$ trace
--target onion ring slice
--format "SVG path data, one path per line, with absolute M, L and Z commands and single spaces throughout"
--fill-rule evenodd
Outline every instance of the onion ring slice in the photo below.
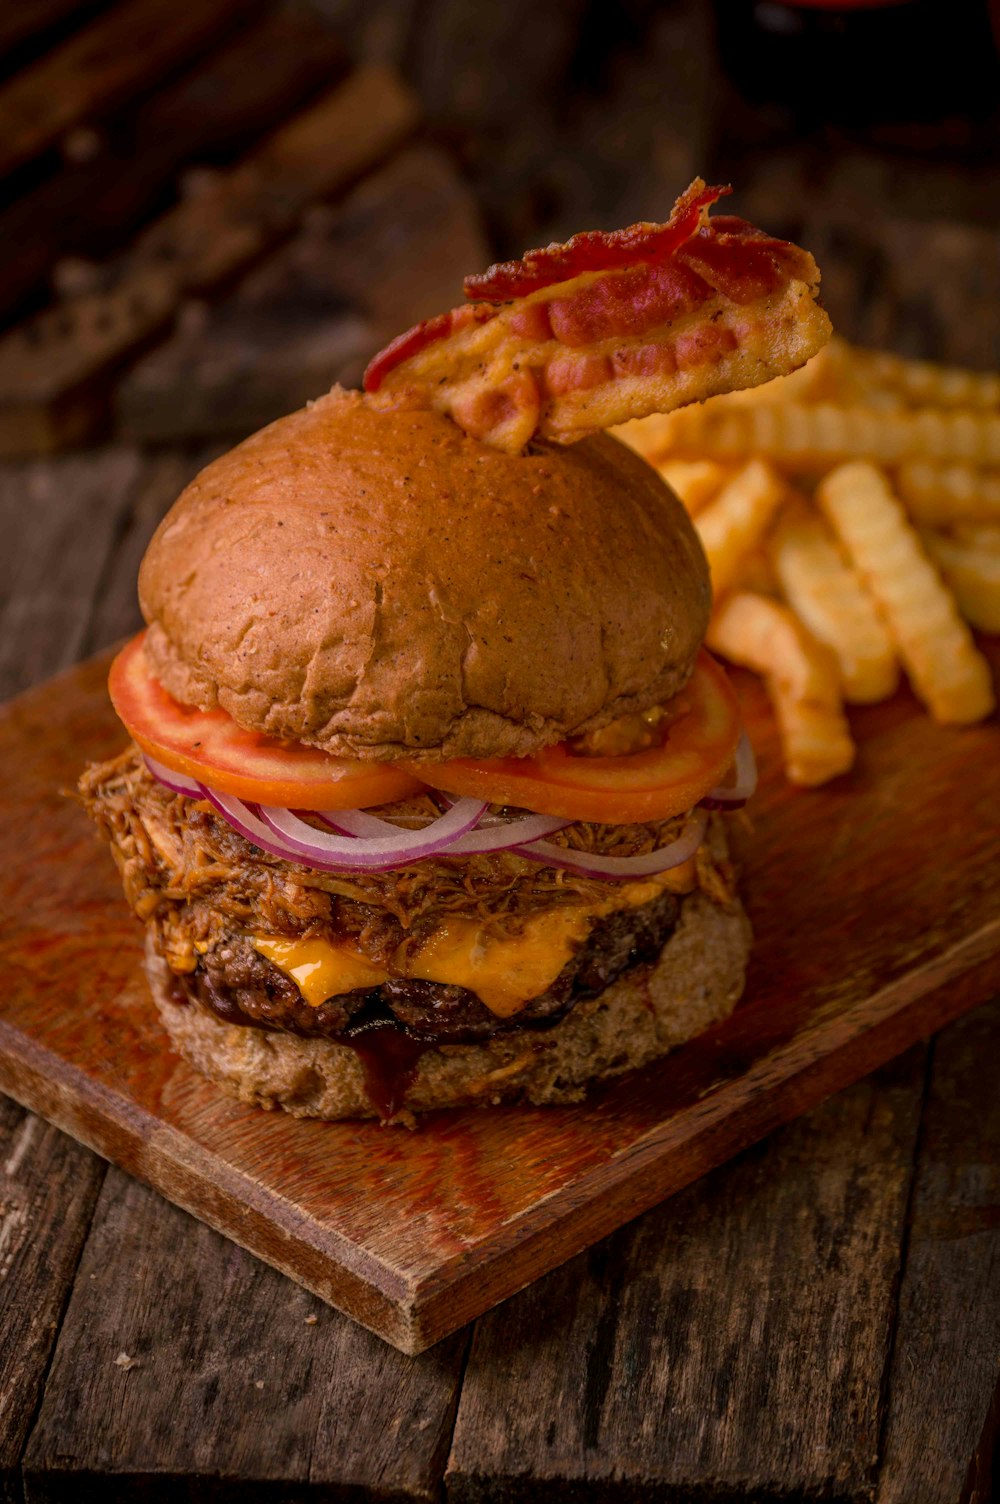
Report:
M 430 825 L 414 832 L 389 825 L 390 833 L 360 837 L 316 830 L 290 810 L 262 807 L 259 815 L 265 825 L 293 853 L 290 859 L 316 866 L 332 865 L 338 870 L 374 871 L 386 870 L 441 853 L 455 840 L 473 829 L 488 807 L 485 802 L 469 798 L 460 800 Z
M 542 840 L 516 848 L 519 854 L 546 865 L 562 867 L 588 877 L 600 879 L 631 880 L 658 875 L 682 864 L 694 855 L 703 841 L 707 824 L 707 812 L 697 809 L 691 813 L 679 838 L 667 846 L 635 857 L 613 857 L 590 852 L 579 852 Z

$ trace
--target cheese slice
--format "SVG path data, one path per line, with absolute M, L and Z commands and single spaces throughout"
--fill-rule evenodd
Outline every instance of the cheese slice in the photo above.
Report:
M 374 988 L 387 980 L 390 974 L 356 951 L 344 946 L 336 946 L 323 939 L 292 940 L 275 937 L 254 936 L 254 947 L 297 984 L 306 1002 L 316 1008 L 327 999 L 338 994 L 366 987 Z
M 650 879 L 625 885 L 615 897 L 589 905 L 569 906 L 548 910 L 527 921 L 518 936 L 495 938 L 475 919 L 449 918 L 416 950 L 400 947 L 393 959 L 392 970 L 378 966 L 349 945 L 320 939 L 293 940 L 268 936 L 253 936 L 255 948 L 297 984 L 306 1002 L 316 1008 L 331 996 L 361 988 L 374 988 L 395 976 L 459 986 L 474 992 L 497 1017 L 510 1017 L 521 1011 L 529 1001 L 545 992 L 587 937 L 594 921 L 616 910 L 647 904 L 665 891 L 689 892 L 696 882 L 694 859 L 680 867 Z

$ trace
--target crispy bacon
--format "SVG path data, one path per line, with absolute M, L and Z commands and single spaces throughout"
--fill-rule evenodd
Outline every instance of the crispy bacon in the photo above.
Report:
M 614 233 L 588 232 L 466 280 L 466 293 L 511 298 L 507 303 L 474 302 L 425 322 L 397 338 L 370 363 L 364 387 L 379 405 L 427 407 L 447 414 L 470 435 L 513 454 L 538 437 L 566 444 L 597 430 L 723 392 L 761 383 L 800 367 L 830 337 L 829 321 L 817 302 L 819 274 L 811 255 L 794 245 L 775 239 L 735 216 L 708 217 L 708 207 L 727 189 L 709 188 L 697 179 L 680 199 L 665 225 L 641 224 Z
M 586 231 L 573 236 L 568 242 L 526 252 L 524 258 L 494 265 L 485 273 L 466 277 L 464 285 L 466 298 L 502 302 L 524 296 L 587 272 L 613 270 L 666 259 L 695 232 L 705 209 L 732 191 L 731 186 L 708 187 L 697 178 L 676 202 L 669 220 L 664 225 L 644 221 L 616 231 Z
M 602 340 L 629 338 L 693 312 L 713 295 L 713 287 L 699 275 L 680 264 L 676 260 L 626 269 L 616 276 L 590 280 L 568 297 L 554 298 L 548 303 L 548 313 L 554 337 L 566 346 L 592 345 Z
M 409 360 L 430 345 L 454 335 L 471 326 L 484 323 L 496 316 L 497 311 L 487 305 L 465 305 L 420 322 L 394 339 L 368 364 L 364 378 L 365 391 L 376 392 L 387 373 L 396 366 Z

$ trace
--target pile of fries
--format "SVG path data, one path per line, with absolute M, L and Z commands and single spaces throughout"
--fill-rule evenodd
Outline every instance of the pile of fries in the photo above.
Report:
M 903 669 L 915 693 L 939 723 L 972 723 L 989 715 L 996 704 L 990 670 L 969 629 L 1000 633 L 1000 375 L 975 373 L 858 349 L 836 338 L 801 370 L 763 386 L 624 425 L 616 433 L 657 467 L 692 515 L 710 562 L 715 602 L 707 643 L 720 655 L 763 676 L 777 717 L 788 778 L 799 785 L 817 785 L 849 770 L 856 754 L 843 703 L 870 703 L 891 696 Z

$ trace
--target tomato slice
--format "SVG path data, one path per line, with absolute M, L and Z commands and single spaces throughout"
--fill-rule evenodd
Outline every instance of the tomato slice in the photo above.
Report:
M 108 688 L 115 710 L 134 740 L 145 752 L 174 771 L 250 802 L 280 807 L 313 810 L 362 808 L 402 799 L 423 788 L 422 781 L 398 765 L 337 757 L 300 743 L 280 741 L 242 728 L 222 709 L 205 712 L 174 701 L 149 671 L 144 652 L 145 631 L 126 644 L 112 664 Z
M 468 795 L 569 819 L 600 823 L 629 823 L 663 819 L 689 810 L 722 779 L 732 761 L 741 731 L 739 706 L 723 669 L 702 649 L 691 678 L 666 709 L 656 744 L 644 750 L 615 756 L 580 756 L 567 742 L 543 750 L 532 757 L 487 760 L 457 759 L 441 763 L 401 763 L 432 786 L 457 794 Z

